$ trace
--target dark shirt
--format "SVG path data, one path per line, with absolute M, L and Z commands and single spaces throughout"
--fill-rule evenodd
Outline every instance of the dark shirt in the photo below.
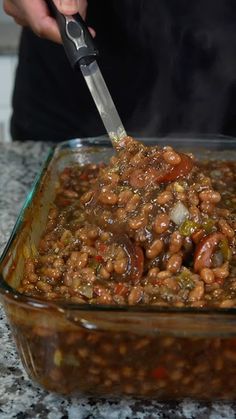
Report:
M 178 133 L 216 133 L 236 135 L 236 3 L 232 0 L 147 0 L 90 0 L 87 19 L 90 26 L 94 27 L 97 33 L 95 40 L 100 53 L 99 64 L 119 113 L 128 133 L 132 135 L 156 136 L 161 134 Z M 73 72 L 66 57 L 62 46 L 39 38 L 28 29 L 24 29 L 22 34 L 13 100 L 12 135 L 14 139 L 23 140 L 29 139 L 59 141 L 71 138 L 102 135 L 105 131 L 87 87 L 80 72 Z

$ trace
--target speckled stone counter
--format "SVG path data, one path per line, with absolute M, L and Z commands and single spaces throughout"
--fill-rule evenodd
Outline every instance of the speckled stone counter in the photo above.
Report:
M 78 399 L 70 399 L 51 394 L 41 389 L 29 379 L 24 371 L 16 351 L 2 308 L 0 306 L 0 419 L 9 419 L 13 418 L 20 419 L 36 418 L 49 419 L 146 419 L 166 419 L 185 418 L 190 419 L 194 418 L 201 419 L 231 419 L 236 418 L 236 403 L 218 403 L 206 404 L 190 401 L 163 403 L 131 400 L 98 400 L 82 398 Z M 0 251 L 2 251 L 9 237 L 18 213 L 29 190 L 34 177 L 46 155 L 49 147 L 47 144 L 26 142 L 28 143 L 0 144 Z

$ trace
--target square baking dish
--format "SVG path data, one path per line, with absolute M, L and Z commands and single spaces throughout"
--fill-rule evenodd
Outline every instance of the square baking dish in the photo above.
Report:
M 60 144 L 51 151 L 26 200 L 0 262 L 0 288 L 1 298 L 23 364 L 29 376 L 35 381 L 48 390 L 68 395 L 81 395 L 101 397 L 118 397 L 131 396 L 161 400 L 176 400 L 188 397 L 200 400 L 231 400 L 236 398 L 234 379 L 236 372 L 236 309 L 214 309 L 125 306 L 108 306 L 44 301 L 19 294 L 16 290 L 23 277 L 24 265 L 26 259 L 34 254 L 45 226 L 50 206 L 55 196 L 55 188 L 60 172 L 66 167 L 91 163 L 107 162 L 113 151 L 108 140 L 104 138 L 73 140 Z M 150 144 L 170 145 L 184 151 L 192 151 L 199 159 L 236 160 L 236 140 L 223 137 L 193 138 L 169 138 L 144 140 Z

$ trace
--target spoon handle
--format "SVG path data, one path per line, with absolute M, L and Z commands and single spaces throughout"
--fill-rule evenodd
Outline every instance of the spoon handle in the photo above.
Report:
M 80 68 L 94 101 L 101 118 L 114 147 L 117 149 L 123 148 L 125 145 L 124 139 L 127 135 L 116 108 L 113 101 L 97 63 L 96 58 L 98 55 L 98 51 L 95 46 L 93 40 L 86 24 L 78 13 L 72 16 L 65 16 L 60 13 L 55 6 L 52 0 L 48 1 L 50 10 L 57 20 L 63 43 L 64 49 L 71 64 L 74 69 Z

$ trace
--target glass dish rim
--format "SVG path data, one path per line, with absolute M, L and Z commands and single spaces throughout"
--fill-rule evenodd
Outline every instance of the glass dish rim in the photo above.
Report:
M 83 304 L 67 302 L 62 300 L 51 301 L 29 296 L 25 294 L 20 293 L 9 285 L 4 279 L 1 271 L 1 267 L 15 239 L 17 232 L 21 225 L 26 211 L 29 208 L 32 201 L 37 192 L 42 180 L 50 165 L 56 157 L 58 153 L 65 151 L 72 152 L 86 146 L 91 147 L 107 147 L 112 148 L 110 140 L 107 136 L 100 136 L 98 137 L 76 138 L 61 142 L 51 146 L 43 163 L 35 178 L 19 213 L 9 238 L 0 257 L 0 295 L 12 300 L 16 304 L 25 306 L 29 306 L 40 309 L 47 308 L 53 308 L 59 310 L 63 310 L 68 309 L 72 311 L 79 311 L 83 312 L 87 311 L 94 312 L 115 312 L 143 314 L 170 314 L 181 315 L 185 314 L 194 315 L 212 315 L 219 316 L 236 314 L 236 307 L 230 308 L 198 307 L 179 307 L 135 305 L 136 306 L 109 304 L 111 305 L 97 304 Z M 221 151 L 225 149 L 222 145 L 229 146 L 228 150 L 232 148 L 236 150 L 236 137 L 220 135 L 208 134 L 197 135 L 191 134 L 182 134 L 178 134 L 156 137 L 142 137 L 142 141 L 147 141 L 151 143 L 158 141 L 162 145 L 167 140 L 172 143 L 178 141 L 179 146 L 189 144 L 190 138 L 193 144 L 203 146 L 210 145 L 205 142 L 210 139 L 210 144 L 214 146 L 218 145 L 220 148 L 215 148 L 215 151 Z

